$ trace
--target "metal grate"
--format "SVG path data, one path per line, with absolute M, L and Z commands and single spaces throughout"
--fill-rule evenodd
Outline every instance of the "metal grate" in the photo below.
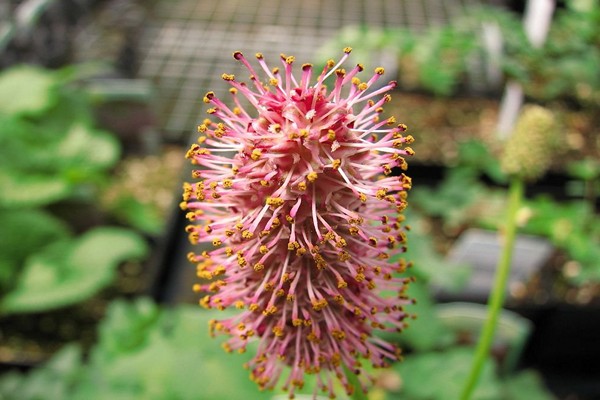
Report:
M 300 63 L 326 61 L 314 59 L 318 48 L 345 26 L 353 25 L 381 27 L 393 27 L 404 26 L 418 31 L 428 26 L 444 23 L 454 16 L 459 15 L 467 8 L 482 3 L 482 0 L 330 0 L 326 1 L 316 0 L 222 0 L 218 1 L 173 0 L 157 2 L 150 12 L 151 16 L 144 24 L 139 45 L 140 64 L 138 77 L 150 79 L 156 85 L 162 123 L 167 139 L 180 141 L 184 140 L 194 128 L 201 115 L 201 98 L 208 89 L 222 94 L 227 88 L 220 78 L 223 72 L 236 74 L 241 71 L 239 65 L 230 57 L 233 51 L 240 50 L 248 54 L 263 52 L 267 61 L 274 62 L 280 53 L 293 54 Z

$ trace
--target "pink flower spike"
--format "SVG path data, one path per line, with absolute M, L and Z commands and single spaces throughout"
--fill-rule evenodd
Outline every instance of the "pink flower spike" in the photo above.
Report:
M 258 341 L 258 350 L 248 365 L 251 377 L 262 390 L 276 387 L 286 366 L 289 372 L 282 384 L 291 397 L 304 386 L 305 374 L 315 374 L 319 389 L 334 399 L 337 380 L 349 395 L 356 390 L 367 390 L 371 379 L 362 367 L 365 362 L 380 368 L 400 358 L 400 349 L 375 335 L 375 331 L 400 331 L 406 327 L 404 306 L 412 301 L 404 294 L 410 279 L 401 277 L 407 265 L 403 261 L 395 266 L 388 261 L 392 253 L 405 251 L 406 234 L 402 216 L 411 182 L 409 176 L 392 174 L 394 168 L 407 169 L 405 157 L 412 155 L 412 136 L 403 136 L 407 126 L 396 124 L 394 118 L 381 119 L 382 106 L 389 101 L 395 82 L 370 90 L 385 71 L 378 67 L 366 82 L 358 78 L 363 69 L 360 63 L 347 72 L 341 67 L 352 51 L 348 47 L 338 62 L 331 60 L 312 84 L 312 64 L 303 64 L 299 80 L 294 75 L 295 57 L 281 55 L 282 69 L 270 69 L 260 52 L 256 56 L 259 67 L 256 71 L 240 51 L 233 56 L 250 71 L 252 86 L 236 80 L 233 75 L 222 75 L 231 86 L 231 107 L 209 91 L 204 98 L 210 117 L 198 125 L 199 139 L 186 154 L 196 168 L 192 173 L 195 183 L 185 183 L 182 206 L 190 223 L 186 229 L 192 244 L 203 244 L 203 251 L 187 255 L 197 266 L 197 276 L 204 280 L 193 289 L 201 294 L 200 304 L 206 308 L 238 308 L 238 315 L 211 323 L 211 332 L 230 336 L 224 344 L 225 350 L 244 352 L 251 341 Z M 349 371 L 356 373 L 361 387 L 353 387 L 345 374 Z

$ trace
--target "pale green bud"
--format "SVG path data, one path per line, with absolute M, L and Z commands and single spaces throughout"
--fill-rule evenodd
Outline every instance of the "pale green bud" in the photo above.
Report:
M 504 172 L 510 175 L 519 177 L 529 181 L 534 180 L 542 176 L 549 168 L 553 157 L 559 148 L 559 134 L 561 130 L 553 112 L 543 107 L 535 105 L 527 105 L 523 109 L 514 131 L 507 141 L 501 160 L 501 166 Z

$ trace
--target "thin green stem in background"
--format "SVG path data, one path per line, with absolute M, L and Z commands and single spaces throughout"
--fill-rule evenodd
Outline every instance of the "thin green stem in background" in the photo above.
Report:
M 475 356 L 472 364 L 470 373 L 463 389 L 461 396 L 461 400 L 469 400 L 476 386 L 484 364 L 488 357 L 493 340 L 499 316 L 504 303 L 506 288 L 510 273 L 512 256 L 517 227 L 517 213 L 523 196 L 524 184 L 520 178 L 512 178 L 509 189 L 509 199 L 507 221 L 504 234 L 504 242 L 502 251 L 495 275 L 493 288 L 488 301 L 488 315 L 477 345 Z

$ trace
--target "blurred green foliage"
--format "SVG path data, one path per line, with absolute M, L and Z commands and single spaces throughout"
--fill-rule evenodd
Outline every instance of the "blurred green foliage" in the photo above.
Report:
M 111 283 L 118 265 L 124 260 L 144 258 L 148 250 L 144 239 L 134 232 L 123 228 L 94 228 L 79 238 L 70 222 L 50 211 L 53 205 L 69 202 L 87 205 L 85 218 L 89 218 L 89 225 L 95 225 L 99 189 L 111 179 L 110 171 L 120 159 L 120 144 L 115 136 L 95 127 L 92 109 L 84 92 L 78 84 L 78 79 L 91 72 L 90 68 L 73 66 L 54 71 L 32 66 L 16 66 L 0 73 L 0 244 L 0 314 L 41 311 L 76 303 L 91 296 Z
M 600 77 L 597 73 L 597 67 L 600 63 L 600 3 L 568 1 L 566 8 L 557 10 L 546 41 L 542 47 L 536 48 L 527 40 L 522 21 L 518 15 L 497 7 L 472 7 L 466 14 L 451 20 L 446 26 L 414 31 L 403 27 L 388 29 L 366 26 L 344 27 L 336 37 L 323 44 L 318 53 L 324 56 L 350 44 L 362 55 L 359 59 L 372 60 L 373 64 L 387 62 L 398 67 L 398 81 L 403 89 L 418 89 L 442 96 L 454 95 L 469 82 L 471 72 L 478 69 L 485 75 L 486 66 L 497 68 L 507 76 L 515 79 L 523 85 L 528 96 L 541 101 L 549 100 L 561 97 L 575 100 L 581 104 L 597 107 L 600 103 Z M 498 29 L 502 42 L 501 54 L 496 55 L 485 46 L 483 30 L 484 25 Z M 367 65 L 371 68 L 379 65 Z
M 283 393 L 280 389 L 270 392 L 260 392 L 241 365 L 252 357 L 252 349 L 246 354 L 227 354 L 217 344 L 222 340 L 210 338 L 208 332 L 209 319 L 227 317 L 224 312 L 200 310 L 196 306 L 182 305 L 172 308 L 161 307 L 143 297 L 131 302 L 116 301 L 109 307 L 106 317 L 100 326 L 98 342 L 86 357 L 78 345 L 67 345 L 43 366 L 28 373 L 10 372 L 0 378 L 0 397 L 7 400 L 64 399 L 181 399 L 207 400 L 228 399 L 272 399 Z M 438 346 L 436 350 L 412 354 L 389 370 L 374 370 L 378 382 L 369 396 L 374 399 L 445 399 L 458 388 L 470 362 L 469 348 L 442 348 Z M 550 398 L 542 387 L 538 377 L 530 371 L 500 379 L 494 372 L 490 361 L 476 398 L 481 399 L 493 398 L 510 400 Z M 315 383 L 313 377 L 308 377 L 303 393 L 312 393 Z M 387 385 L 390 375 L 403 384 L 398 387 Z M 512 393 L 512 384 L 520 381 L 520 390 Z
M 497 158 L 479 141 L 472 139 L 460 143 L 456 166 L 447 169 L 445 177 L 436 187 L 416 186 L 411 192 L 410 198 L 413 209 L 418 214 L 439 220 L 443 231 L 451 236 L 469 226 L 475 226 L 490 229 L 496 229 L 503 224 L 506 199 L 506 192 L 503 185 L 506 179 L 499 170 Z M 547 194 L 537 195 L 526 199 L 520 213 L 522 216 L 519 228 L 521 232 L 538 235 L 548 239 L 578 265 L 577 272 L 566 277 L 574 284 L 579 285 L 589 282 L 600 282 L 600 216 L 595 209 L 597 200 L 596 194 L 599 186 L 597 163 L 591 159 L 566 164 L 566 170 L 571 172 L 574 184 L 578 182 L 593 188 L 576 194 L 569 200 L 558 200 Z M 483 175 L 496 184 L 494 187 L 482 182 Z

